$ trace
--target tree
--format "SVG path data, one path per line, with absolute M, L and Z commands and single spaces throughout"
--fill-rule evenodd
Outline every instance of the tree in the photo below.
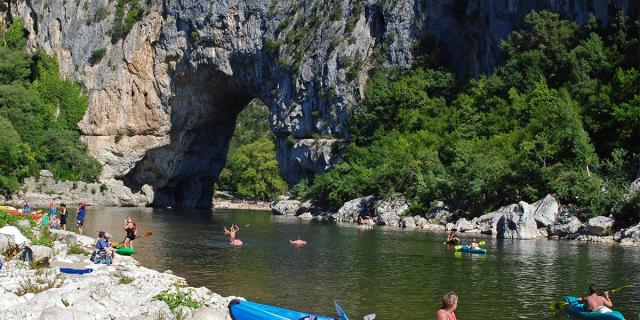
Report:
M 22 142 L 18 133 L 14 128 L 9 120 L 0 115 L 0 158 L 3 161 L 0 161 L 0 193 L 16 192 L 20 184 L 20 179 L 32 172 L 33 164 L 33 156 L 28 145 Z
M 236 189 L 235 191 L 239 196 L 259 200 L 269 200 L 276 196 L 284 193 L 287 189 L 287 185 L 282 179 L 279 174 L 278 165 L 275 155 L 275 146 L 273 142 L 266 138 L 260 138 L 254 142 L 239 147 L 235 153 L 230 157 L 228 167 L 231 172 L 231 178 L 232 184 Z

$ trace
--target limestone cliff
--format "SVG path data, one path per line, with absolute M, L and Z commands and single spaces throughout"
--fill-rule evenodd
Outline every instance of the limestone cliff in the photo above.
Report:
M 340 0 L 273 0 L 214 0 L 210 1 L 180 0 L 149 1 L 140 4 L 145 11 L 124 37 L 115 37 L 112 28 L 120 13 L 112 0 L 4 0 L 0 5 L 0 22 L 22 16 L 28 28 L 30 48 L 42 48 L 58 57 L 63 72 L 85 85 L 90 97 L 89 109 L 78 126 L 93 155 L 104 164 L 103 179 L 117 178 L 135 190 L 147 184 L 154 188 L 154 204 L 160 206 L 211 207 L 212 183 L 224 166 L 228 144 L 238 113 L 255 97 L 270 107 L 270 124 L 277 138 L 277 155 L 283 175 L 289 184 L 327 169 L 339 158 L 341 147 L 348 134 L 346 127 L 352 105 L 362 97 L 368 71 L 376 63 L 406 67 L 412 63 L 411 49 L 416 40 L 430 34 L 449 51 L 458 73 L 474 75 L 493 70 L 500 40 L 521 23 L 524 15 L 534 9 L 550 9 L 582 23 L 592 13 L 605 22 L 616 10 L 637 11 L 639 6 L 633 0 L 545 1 L 517 1 L 453 0 L 431 1 L 405 0 L 374 1 Z M 125 13 L 134 1 L 118 0 Z

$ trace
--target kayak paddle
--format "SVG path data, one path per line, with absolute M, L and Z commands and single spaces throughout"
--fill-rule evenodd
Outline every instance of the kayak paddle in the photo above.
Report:
M 561 302 L 556 302 L 549 305 L 549 310 L 553 312 L 555 312 L 561 309 L 567 305 L 570 303 L 568 303 L 563 301 Z M 633 287 L 633 285 L 629 284 L 631 285 L 625 285 L 621 287 L 610 290 L 609 291 L 610 293 L 614 293 L 622 290 L 623 289 Z
M 144 237 L 151 236 L 153 233 L 149 231 L 144 232 L 141 236 L 137 236 L 136 239 Z M 119 242 L 112 242 L 112 246 L 119 246 L 122 244 Z
M 334 299 L 334 304 L 337 311 L 340 317 L 345 320 L 349 320 L 348 316 L 346 314 L 343 310 L 337 303 Z

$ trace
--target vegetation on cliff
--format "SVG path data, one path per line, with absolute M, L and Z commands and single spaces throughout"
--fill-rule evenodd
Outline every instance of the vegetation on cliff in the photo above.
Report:
M 432 56 L 434 51 L 418 51 L 417 65 L 411 70 L 378 70 L 369 81 L 364 100 L 352 122 L 352 138 L 343 161 L 328 173 L 318 176 L 311 184 L 309 192 L 335 210 L 349 199 L 371 194 L 384 196 L 398 191 L 413 201 L 411 213 L 423 213 L 434 200 L 443 200 L 454 209 L 462 209 L 477 215 L 520 200 L 534 201 L 551 192 L 565 203 L 578 206 L 585 217 L 612 214 L 629 223 L 638 222 L 640 197 L 626 198 L 625 194 L 639 167 L 640 141 L 640 33 L 640 21 L 633 22 L 621 13 L 608 25 L 601 25 L 593 18 L 581 26 L 548 12 L 532 13 L 525 18 L 525 29 L 512 33 L 502 44 L 505 61 L 493 74 L 470 80 L 457 79 L 437 62 L 442 59 Z
M 87 108 L 88 98 L 84 90 L 71 80 L 60 76 L 58 63 L 55 58 L 48 55 L 43 51 L 39 51 L 34 55 L 29 55 L 25 48 L 26 40 L 23 21 L 17 18 L 0 36 L 0 159 L 0 194 L 15 192 L 18 188 L 23 177 L 36 174 L 42 168 L 48 169 L 59 179 L 94 181 L 101 171 L 101 166 L 96 160 L 87 155 L 87 148 L 80 140 L 77 124 L 83 116 Z

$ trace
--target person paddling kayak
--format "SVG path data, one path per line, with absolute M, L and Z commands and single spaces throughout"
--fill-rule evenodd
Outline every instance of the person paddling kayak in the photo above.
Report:
M 457 294 L 453 292 L 449 292 L 443 297 L 442 306 L 434 315 L 433 320 L 457 320 L 455 313 L 455 311 L 457 308 L 458 298 Z
M 614 306 L 609 296 L 609 292 L 607 291 L 604 292 L 604 296 L 597 295 L 597 287 L 592 283 L 589 287 L 589 295 L 581 299 L 585 304 L 585 310 L 589 311 L 601 313 L 607 313 L 612 311 L 609 307 Z

